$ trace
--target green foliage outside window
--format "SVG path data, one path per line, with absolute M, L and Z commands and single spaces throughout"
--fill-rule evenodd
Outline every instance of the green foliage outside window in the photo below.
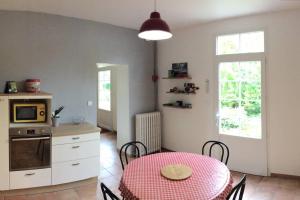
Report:
M 244 119 L 244 122 L 248 123 L 252 123 L 261 117 L 261 72 L 260 65 L 255 62 L 233 62 L 229 63 L 223 63 L 220 67 L 219 75 L 220 83 L 220 110 L 222 114 L 220 124 L 223 130 L 228 130 L 246 127 L 249 127 L 249 124 L 244 124 L 242 125 L 239 119 Z

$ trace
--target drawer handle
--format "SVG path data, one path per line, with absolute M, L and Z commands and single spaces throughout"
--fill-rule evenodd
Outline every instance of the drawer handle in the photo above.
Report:
M 72 166 L 77 166 L 81 164 L 79 163 L 76 163 L 72 164 Z
M 36 174 L 34 173 L 29 173 L 25 174 L 25 176 L 32 176 Z
M 74 146 L 71 148 L 76 149 L 77 149 L 81 146 Z
M 74 137 L 71 139 L 76 140 L 80 139 L 80 137 Z

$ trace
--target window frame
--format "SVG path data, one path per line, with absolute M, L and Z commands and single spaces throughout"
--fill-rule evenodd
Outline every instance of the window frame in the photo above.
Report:
M 237 55 L 237 54 L 239 55 L 244 54 L 261 53 L 265 53 L 266 51 L 266 44 L 265 39 L 266 34 L 265 30 L 259 29 L 257 30 L 247 31 L 226 33 L 224 34 L 220 34 L 216 35 L 215 40 L 215 56 L 228 55 Z M 254 52 L 238 53 L 234 53 L 222 54 L 218 54 L 218 37 L 224 36 L 237 35 L 239 36 L 239 40 L 240 39 L 242 34 L 252 33 L 256 33 L 254 32 L 263 32 L 264 36 L 264 51 L 262 52 Z
M 98 71 L 98 80 L 97 89 L 98 93 L 97 98 L 98 99 L 97 106 L 99 110 L 108 111 L 106 112 L 111 112 L 112 108 L 112 70 L 110 69 L 102 69 Z M 102 72 L 106 72 L 109 71 L 110 73 L 110 80 L 109 80 L 111 85 L 110 92 L 110 101 L 109 105 L 110 104 L 108 109 L 101 107 L 100 106 L 100 86 L 99 88 L 100 84 L 100 73 Z
M 222 34 L 215 34 L 214 41 L 214 71 L 214 83 L 213 87 L 215 91 L 213 95 L 214 101 L 214 114 L 215 112 L 214 120 L 216 123 L 215 129 L 215 133 L 220 136 L 225 136 L 241 138 L 246 139 L 261 140 L 265 140 L 267 137 L 267 133 L 266 129 L 267 125 L 266 114 L 267 113 L 266 106 L 266 83 L 265 85 L 266 79 L 266 57 L 267 53 L 266 38 L 266 30 L 262 29 L 258 29 L 254 30 L 239 31 Z M 231 135 L 223 134 L 219 132 L 220 128 L 219 127 L 219 64 L 225 62 L 244 62 L 247 61 L 261 61 L 261 130 L 262 128 L 261 138 L 256 138 L 240 136 Z M 217 55 L 217 40 L 218 36 L 226 35 L 237 34 L 252 32 L 256 32 L 259 31 L 264 31 L 264 52 L 247 53 L 229 54 Z

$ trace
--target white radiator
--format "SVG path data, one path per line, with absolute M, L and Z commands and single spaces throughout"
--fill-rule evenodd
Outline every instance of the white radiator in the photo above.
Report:
M 157 151 L 161 151 L 161 117 L 160 112 L 150 112 L 152 113 L 147 113 L 137 114 L 136 117 L 136 140 L 142 142 L 147 148 L 148 153 L 152 153 Z

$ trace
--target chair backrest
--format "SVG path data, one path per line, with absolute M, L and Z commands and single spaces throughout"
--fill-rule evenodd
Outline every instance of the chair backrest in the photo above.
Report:
M 103 183 L 101 183 L 101 189 L 103 194 L 104 200 L 108 200 L 108 196 L 111 200 L 120 200 L 107 186 Z
M 122 156 L 123 152 L 124 152 L 125 156 L 124 154 L 125 158 L 126 164 L 128 164 L 128 152 L 127 152 L 128 150 L 133 148 L 134 151 L 135 149 L 135 155 L 133 156 L 138 157 L 142 156 L 141 155 L 140 151 L 139 146 L 142 146 L 144 149 L 144 154 L 142 155 L 147 155 L 147 148 L 142 142 L 136 141 L 131 141 L 133 142 L 129 142 L 123 145 L 120 150 L 119 155 L 122 166 L 123 171 L 124 169 L 124 164 Z M 133 147 L 131 148 L 128 147 Z
M 239 183 L 232 189 L 230 193 L 227 197 L 226 200 L 242 200 L 243 198 L 243 196 L 246 184 L 246 175 L 244 174 L 241 179 Z
M 203 145 L 202 150 L 202 155 L 206 154 L 205 153 L 205 149 L 207 145 L 210 145 L 209 150 L 209 154 L 210 158 L 212 154 L 212 150 L 214 146 L 219 146 L 219 147 L 221 150 L 221 157 L 220 161 L 225 163 L 227 166 L 227 164 L 229 157 L 229 148 L 223 143 L 219 141 L 215 141 L 211 140 L 212 141 L 208 141 Z

